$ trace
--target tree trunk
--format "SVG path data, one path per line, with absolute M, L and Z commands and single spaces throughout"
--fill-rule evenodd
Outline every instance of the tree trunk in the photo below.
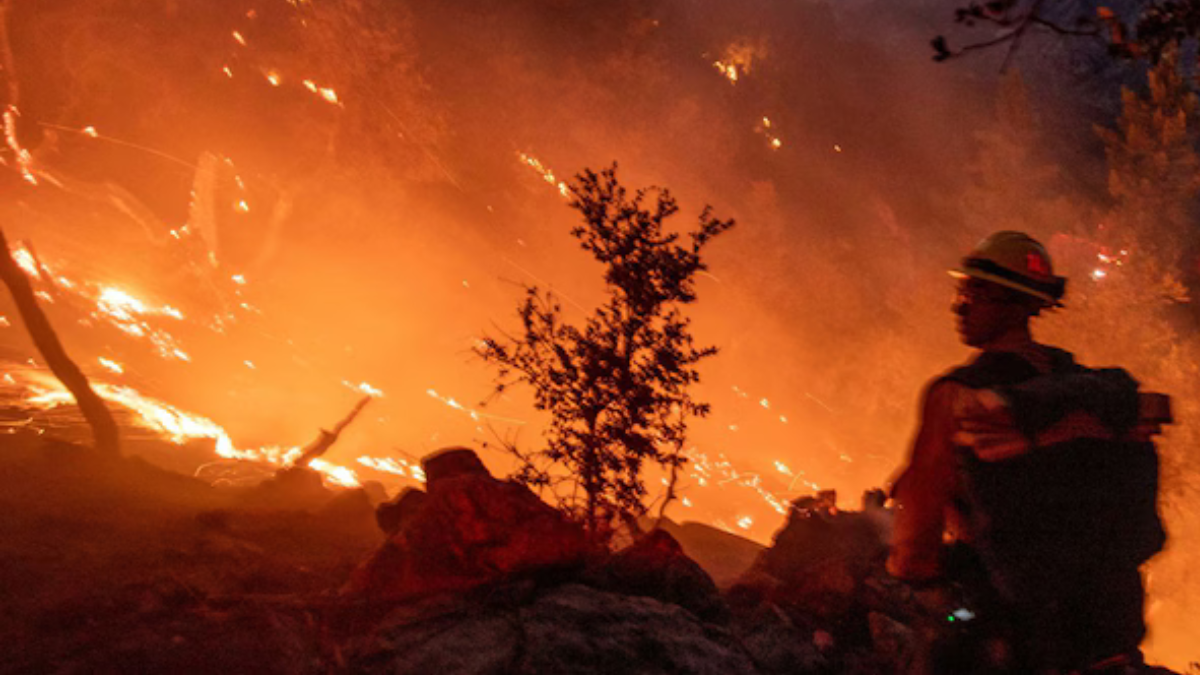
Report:
M 95 393 L 86 377 L 74 362 L 68 356 L 46 316 L 38 305 L 28 278 L 13 259 L 4 232 L 0 230 L 0 276 L 9 289 L 30 335 L 42 356 L 53 373 L 71 393 L 92 430 L 96 449 L 107 455 L 118 456 L 120 452 L 118 427 L 103 400 Z

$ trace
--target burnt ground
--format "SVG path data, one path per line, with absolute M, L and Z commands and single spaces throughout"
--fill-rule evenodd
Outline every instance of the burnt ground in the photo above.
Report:
M 0 435 L 0 591 L 6 611 L 0 613 L 0 673 L 146 672 L 325 672 L 337 659 L 336 649 L 322 650 L 321 613 L 336 602 L 335 592 L 356 565 L 383 540 L 364 491 L 329 492 L 309 473 L 253 488 L 221 488 L 153 465 L 138 457 L 104 458 L 82 446 L 47 440 L 32 431 Z M 163 442 L 163 453 L 179 449 Z

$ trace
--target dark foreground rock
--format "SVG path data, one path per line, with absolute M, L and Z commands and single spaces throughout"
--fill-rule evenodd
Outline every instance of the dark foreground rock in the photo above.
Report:
M 721 597 L 715 583 L 700 565 L 685 555 L 681 545 L 665 530 L 651 530 L 628 547 L 609 556 L 596 576 L 602 586 L 623 594 L 650 597 L 685 608 L 704 621 L 722 623 L 728 621 L 728 609 Z
M 407 674 L 460 673 L 464 675 L 570 673 L 581 675 L 645 674 L 747 675 L 760 672 L 729 628 L 705 623 L 683 607 L 646 597 L 622 595 L 578 584 L 566 584 L 546 589 L 508 589 L 501 601 L 438 599 L 419 607 L 405 607 L 383 621 L 374 640 L 351 654 L 348 667 L 354 672 Z

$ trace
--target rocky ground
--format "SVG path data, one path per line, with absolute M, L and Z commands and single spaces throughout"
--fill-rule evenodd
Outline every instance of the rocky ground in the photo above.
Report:
M 407 491 L 381 506 L 362 490 L 329 492 L 310 471 L 288 471 L 254 488 L 220 489 L 133 458 L 104 459 L 81 447 L 16 432 L 0 442 L 0 590 L 8 610 L 0 615 L 0 672 L 9 673 L 308 673 L 878 673 L 897 672 L 912 643 L 909 630 L 866 602 L 882 558 L 880 511 L 841 514 L 820 498 L 800 503 L 770 550 L 704 526 L 665 524 L 616 553 L 590 550 L 581 531 L 523 487 L 495 479 L 469 449 L 444 452 L 426 459 L 427 489 Z

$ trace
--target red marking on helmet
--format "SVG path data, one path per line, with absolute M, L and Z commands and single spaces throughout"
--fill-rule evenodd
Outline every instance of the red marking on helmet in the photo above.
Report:
M 1027 269 L 1031 272 L 1043 275 L 1049 275 L 1050 273 L 1048 262 L 1041 255 L 1031 252 L 1027 254 Z

